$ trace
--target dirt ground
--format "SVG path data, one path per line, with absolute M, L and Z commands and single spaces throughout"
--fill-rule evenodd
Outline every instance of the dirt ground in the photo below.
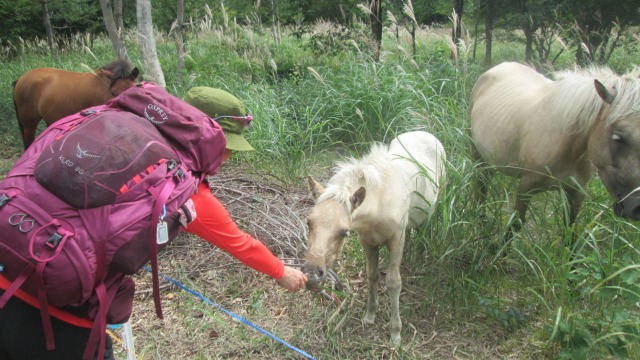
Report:
M 160 255 L 160 273 L 180 284 L 183 288 L 165 279 L 161 283 L 164 321 L 156 317 L 153 303 L 150 272 L 142 271 L 136 275 L 137 292 L 131 321 L 137 359 L 468 359 L 501 359 L 542 358 L 541 347 L 528 341 L 526 333 L 505 333 L 505 329 L 487 327 L 484 313 L 463 320 L 445 303 L 434 303 L 422 287 L 421 277 L 430 275 L 428 270 L 413 272 L 403 270 L 403 291 L 401 297 L 401 316 L 403 320 L 403 345 L 395 349 L 388 344 L 388 302 L 384 285 L 380 286 L 378 318 L 375 326 L 364 326 L 361 321 L 366 301 L 366 280 L 362 260 L 342 258 L 334 269 L 347 289 L 343 293 L 303 291 L 293 294 L 277 286 L 274 280 L 252 270 L 213 246 L 192 236 L 182 234 Z M 216 196 L 223 202 L 241 228 L 259 238 L 277 255 L 289 265 L 301 267 L 304 258 L 305 216 L 313 204 L 305 189 L 286 189 L 265 178 L 241 175 L 241 171 L 226 167 L 210 180 Z M 118 359 L 127 359 L 118 330 L 113 330 Z M 355 241 L 347 246 L 358 252 L 360 247 Z

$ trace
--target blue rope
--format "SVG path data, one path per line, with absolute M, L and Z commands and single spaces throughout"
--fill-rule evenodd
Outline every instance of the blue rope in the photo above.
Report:
M 195 291 L 189 288 L 177 281 L 163 274 L 159 274 L 162 278 L 170 282 L 189 293 L 197 297 L 203 301 L 217 308 L 233 318 L 239 321 L 244 324 L 249 326 L 286 346 L 291 349 L 310 359 L 315 360 L 311 355 L 304 351 L 296 347 L 289 344 L 283 340 L 263 329 L 254 324 L 240 316 L 224 308 L 212 301 Z M 151 272 L 151 269 L 145 266 L 144 269 Z

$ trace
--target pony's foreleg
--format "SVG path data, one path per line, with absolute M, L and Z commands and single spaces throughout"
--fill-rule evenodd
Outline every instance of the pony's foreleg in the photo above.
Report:
M 379 256 L 379 247 L 368 245 L 361 241 L 361 244 L 367 259 L 366 267 L 368 286 L 368 295 L 367 309 L 363 319 L 363 322 L 367 324 L 374 324 L 375 322 L 377 306 L 377 288 L 379 280 L 379 266 L 378 262 Z
M 486 204 L 488 195 L 489 185 L 494 174 L 493 169 L 489 168 L 482 160 L 474 146 L 473 156 L 475 160 L 479 162 L 477 169 L 472 177 L 472 182 L 474 186 L 473 193 L 473 197 L 474 203 L 480 210 L 479 218 L 481 222 L 486 223 L 487 221 L 487 215 L 483 205 Z
M 401 340 L 401 332 L 402 326 L 399 309 L 399 297 L 401 292 L 402 284 L 400 272 L 400 267 L 403 254 L 404 245 L 403 241 L 405 234 L 405 230 L 401 233 L 396 235 L 396 237 L 388 244 L 389 254 L 389 264 L 386 278 L 386 282 L 390 303 L 390 342 L 393 344 L 399 344 Z
M 515 210 L 518 216 L 518 219 L 512 222 L 509 227 L 505 236 L 504 243 L 509 243 L 513 239 L 514 233 L 519 232 L 524 224 L 526 219 L 526 214 L 530 200 L 532 194 L 524 193 L 519 191 L 516 195 L 515 206 Z
M 570 228 L 575 224 L 577 217 L 585 197 L 585 194 L 579 189 L 573 186 L 569 187 L 566 187 L 563 189 L 567 198 L 569 210 L 567 222 L 567 227 Z M 577 232 L 573 229 L 572 229 L 570 242 L 569 246 L 572 251 L 577 237 Z

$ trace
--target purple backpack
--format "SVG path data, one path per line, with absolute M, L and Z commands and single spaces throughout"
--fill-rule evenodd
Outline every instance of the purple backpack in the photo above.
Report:
M 89 305 L 86 316 L 95 321 L 84 358 L 93 358 L 95 347 L 100 344 L 99 359 L 104 348 L 106 323 L 125 323 L 131 314 L 134 290 L 133 281 L 125 275 L 136 273 L 150 258 L 153 275 L 154 300 L 158 317 L 162 318 L 159 296 L 157 251 L 179 234 L 178 210 L 191 196 L 204 176 L 217 172 L 227 142 L 219 125 L 205 114 L 153 84 L 145 83 L 125 91 L 106 105 L 91 108 L 60 120 L 48 127 L 25 152 L 0 184 L 0 273 L 13 283 L 0 298 L 0 307 L 4 306 L 17 289 L 21 289 L 39 299 L 48 350 L 54 348 L 53 334 L 47 308 L 51 306 L 65 309 Z

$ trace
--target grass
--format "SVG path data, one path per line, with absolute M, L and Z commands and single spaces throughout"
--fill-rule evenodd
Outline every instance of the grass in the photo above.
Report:
M 295 192 L 304 192 L 306 174 L 325 181 L 330 175 L 330 166 L 339 156 L 363 154 L 372 141 L 388 141 L 398 132 L 424 128 L 443 141 L 448 157 L 448 176 L 441 200 L 429 222 L 417 230 L 403 260 L 403 293 L 401 297 L 404 347 L 396 348 L 386 346 L 388 311 L 386 295 L 381 295 L 378 325 L 365 328 L 360 322 L 365 301 L 364 258 L 355 238 L 347 244 L 335 270 L 350 288 L 340 304 L 306 294 L 289 294 L 276 289 L 272 283 L 233 262 L 228 257 L 185 238 L 173 246 L 173 250 L 163 255 L 164 268 L 187 285 L 221 301 L 222 305 L 237 312 L 320 359 L 423 358 L 561 358 L 588 359 L 622 357 L 633 358 L 640 350 L 639 308 L 640 246 L 637 225 L 614 217 L 608 206 L 609 196 L 597 177 L 588 184 L 588 196 L 576 227 L 577 239 L 573 261 L 565 245 L 570 236 L 561 219 L 566 207 L 558 193 L 546 193 L 534 198 L 526 226 L 507 248 L 500 240 L 513 217 L 511 211 L 516 182 L 500 175 L 492 183 L 490 201 L 480 206 L 472 201 L 478 166 L 471 160 L 468 127 L 469 93 L 483 67 L 469 62 L 469 49 L 464 49 L 457 67 L 449 61 L 448 29 L 420 32 L 415 59 L 408 54 L 407 38 L 385 37 L 381 61 L 373 64 L 363 41 L 332 51 L 314 51 L 312 44 L 285 34 L 279 47 L 266 33 L 242 29 L 223 31 L 211 26 L 198 34 L 190 34 L 186 75 L 182 83 L 175 83 L 174 46 L 165 36 L 157 44 L 169 91 L 180 97 L 192 86 L 204 85 L 224 88 L 241 98 L 255 118 L 247 137 L 259 151 L 234 157 L 230 165 L 249 169 L 251 174 Z M 164 292 L 168 321 L 157 323 L 145 292 L 145 273 L 137 277 L 139 290 L 133 319 L 137 349 L 144 358 L 231 358 L 266 357 L 288 359 L 301 357 L 173 287 Z M 109 40 L 97 37 L 91 46 L 88 36 L 79 36 L 61 49 L 50 51 L 41 43 L 22 42 L 16 58 L 4 59 L 0 77 L 1 173 L 6 173 L 22 152 L 11 100 L 11 82 L 30 68 L 47 66 L 79 71 L 98 67 L 113 60 Z M 520 43 L 494 43 L 494 62 L 521 59 Z M 130 54 L 138 64 L 134 40 L 128 41 Z M 571 59 L 561 59 L 567 67 Z

